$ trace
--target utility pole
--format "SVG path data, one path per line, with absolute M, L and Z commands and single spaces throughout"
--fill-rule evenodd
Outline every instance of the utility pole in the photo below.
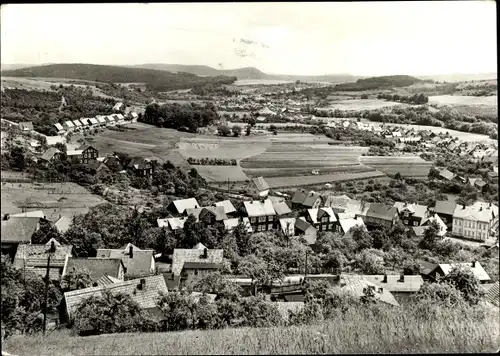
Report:
M 307 271 L 308 252 L 306 249 L 305 262 L 304 276 L 304 280 L 306 279 Z
M 227 189 L 229 193 L 230 186 L 229 181 L 229 177 L 228 179 L 228 183 L 227 181 L 228 185 L 228 189 Z
M 49 278 L 50 258 L 50 254 L 49 254 L 47 262 L 46 278 L 45 282 L 44 301 L 45 299 L 44 309 L 43 328 L 43 334 L 45 337 L 46 329 L 46 323 L 48 307 L 48 290 Z

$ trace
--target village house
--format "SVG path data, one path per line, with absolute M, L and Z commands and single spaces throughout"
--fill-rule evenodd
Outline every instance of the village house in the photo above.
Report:
M 98 122 L 98 125 L 101 127 L 105 126 L 107 122 L 107 119 L 106 121 L 105 116 L 99 115 L 97 115 L 96 118 Z
M 0 237 L 1 245 L 1 253 L 9 255 L 12 261 L 15 257 L 19 244 L 30 244 L 32 235 L 40 228 L 40 217 L 11 217 L 7 215 L 1 222 L 1 233 Z
M 236 209 L 230 200 L 226 200 L 222 201 L 214 203 L 214 206 L 219 207 L 223 207 L 224 211 L 224 212 L 228 218 L 235 218 L 237 214 L 237 210 Z
M 32 122 L 21 122 L 20 124 L 19 122 L 19 128 L 22 129 L 20 130 L 25 132 L 29 131 L 32 131 L 34 129 L 33 124 Z
M 63 277 L 69 274 L 74 270 L 76 271 L 84 269 L 88 270 L 93 284 L 96 284 L 97 280 L 104 276 L 110 276 L 122 280 L 124 279 L 125 267 L 121 258 L 100 258 L 96 257 L 90 258 L 81 258 L 69 257 L 63 271 Z
M 292 211 L 284 199 L 276 200 L 278 199 L 271 199 L 273 207 L 275 211 L 278 218 L 289 217 L 292 215 Z
M 290 237 L 295 236 L 295 229 L 296 219 L 294 218 L 280 218 L 279 220 L 280 228 L 284 235 Z
M 428 208 L 425 206 L 417 204 L 409 204 L 401 202 L 397 202 L 393 205 L 397 210 L 400 218 L 404 225 L 409 226 L 420 226 L 422 221 L 426 215 Z
M 308 209 L 307 212 L 306 220 L 311 224 L 319 231 L 338 231 L 338 223 L 335 215 L 332 209 L 333 208 L 323 207 L 318 209 Z
M 40 161 L 48 163 L 49 162 L 60 160 L 62 156 L 62 152 L 58 149 L 53 147 L 49 147 L 46 152 L 40 156 Z
M 196 219 L 196 221 L 201 223 L 205 226 L 212 226 L 218 223 L 223 225 L 223 220 L 227 220 L 228 218 L 224 211 L 224 207 L 220 206 L 216 207 L 205 207 L 189 209 L 189 208 L 185 210 L 185 216 L 193 215 Z
M 477 202 L 474 206 L 456 205 L 453 216 L 452 235 L 462 237 L 478 241 L 485 241 L 492 235 L 494 235 L 495 231 L 498 227 L 498 207 L 485 204 L 477 204 Z
M 443 236 L 446 234 L 447 230 L 447 226 L 437 214 L 432 214 L 431 212 L 427 212 L 426 215 L 419 226 L 413 226 L 412 229 L 416 236 L 421 237 L 424 235 L 425 230 L 429 227 L 431 223 L 435 221 L 438 225 L 438 234 L 439 236 Z
M 71 131 L 75 129 L 75 125 L 74 124 L 71 120 L 68 120 L 63 123 L 64 130 L 65 129 L 67 131 Z
M 418 275 L 406 275 L 402 274 L 398 275 L 389 275 L 364 275 L 362 276 L 365 280 L 370 282 L 376 284 L 392 293 L 396 298 L 400 296 L 406 296 L 410 294 L 417 293 L 421 288 L 424 282 L 422 276 Z
M 107 156 L 109 157 L 105 157 L 102 162 L 113 172 L 119 172 L 123 170 L 123 167 L 121 163 L 119 158 L 115 156 Z
M 315 244 L 317 237 L 317 231 L 315 227 L 309 223 L 307 222 L 305 217 L 300 217 L 295 220 L 295 235 L 301 237 L 305 239 L 308 245 L 312 245 Z
M 240 211 L 249 218 L 253 231 L 257 232 L 264 231 L 272 230 L 277 222 L 276 215 L 271 200 L 267 199 L 263 201 L 244 201 L 240 206 Z
M 470 268 L 470 269 L 479 281 L 482 284 L 490 282 L 491 280 L 489 276 L 478 261 L 475 261 L 471 263 L 462 263 L 444 264 L 440 264 L 429 273 L 428 276 L 430 279 L 435 281 L 448 276 L 451 271 L 455 268 L 460 268 L 458 267 L 466 268 Z
M 138 116 L 139 115 L 135 112 L 129 112 L 127 115 L 128 119 L 132 121 L 133 122 L 137 122 Z
M 366 211 L 366 215 L 362 216 L 364 222 L 367 227 L 381 226 L 389 228 L 393 226 L 397 222 L 398 218 L 398 213 L 395 207 L 378 203 L 370 203 Z
M 112 110 L 116 112 L 119 112 L 124 109 L 124 105 L 123 102 L 118 102 L 113 106 Z
M 124 265 L 124 274 L 128 276 L 146 276 L 155 273 L 155 267 L 154 250 L 143 250 L 130 243 L 123 248 L 119 249 L 97 249 L 97 257 L 100 258 L 113 259 L 118 258 L 122 260 Z
M 207 249 L 203 244 L 199 243 L 192 249 L 174 249 L 172 257 L 172 274 L 174 278 L 180 276 L 180 283 L 203 277 L 211 273 L 221 270 L 223 267 L 223 249 Z
M 451 181 L 455 176 L 455 174 L 446 169 L 444 169 L 439 172 L 439 179 Z
M 57 132 L 59 135 L 64 133 L 65 131 L 63 127 L 60 123 L 55 123 L 54 125 L 57 130 Z
M 455 202 L 447 201 L 436 201 L 435 205 L 433 210 L 441 219 L 447 226 L 449 228 L 451 228 L 453 224 L 453 215 L 455 210 L 456 204 Z
M 173 213 L 174 214 L 183 215 L 186 209 L 193 209 L 201 207 L 195 198 L 188 198 L 186 199 L 181 199 L 173 201 L 167 206 L 167 210 Z
M 82 123 L 77 119 L 72 121 L 74 125 L 76 131 L 80 131 L 81 127 L 82 127 Z
M 72 219 L 66 216 L 63 216 L 59 215 L 59 219 L 54 223 L 54 227 L 62 234 L 64 234 L 70 227 L 72 223 Z
M 79 150 L 82 151 L 82 163 L 86 164 L 93 160 L 96 160 L 99 156 L 98 150 L 93 147 L 94 146 L 89 145 L 85 145 L 81 147 L 80 146 Z
M 291 199 L 293 209 L 297 209 L 304 208 L 308 209 L 311 208 L 319 208 L 323 203 L 323 199 L 321 195 L 312 191 L 306 191 L 302 189 L 297 189 L 293 195 Z
M 102 161 L 96 160 L 92 160 L 87 163 L 87 167 L 92 170 L 93 170 L 97 173 L 104 171 L 105 172 L 111 172 L 111 171 Z
M 99 123 L 97 119 L 95 118 L 89 118 L 89 121 L 90 125 L 94 126 L 98 126 Z
M 88 118 L 81 118 L 80 121 L 82 124 L 84 128 L 88 128 L 90 126 L 90 122 Z
M 47 262 L 50 255 L 49 272 L 49 279 L 59 281 L 68 258 L 73 255 L 73 246 L 69 245 L 62 245 L 53 238 L 45 244 L 19 244 L 13 265 L 17 268 L 29 270 L 43 277 L 46 275 L 47 269 Z
M 69 160 L 75 163 L 82 163 L 82 154 L 83 154 L 82 150 L 70 150 L 66 152 L 68 159 Z
M 253 231 L 249 220 L 248 217 L 243 217 L 242 219 L 238 218 L 230 218 L 223 221 L 224 225 L 224 228 L 228 231 L 233 231 L 241 222 L 246 229 L 247 233 L 252 233 Z
M 348 238 L 352 237 L 352 229 L 357 226 L 361 227 L 363 230 L 367 230 L 365 225 L 363 219 L 359 217 L 355 218 L 343 216 L 346 214 L 341 213 L 336 215 L 338 216 L 339 229 L 344 238 Z
M 172 217 L 174 218 L 157 219 L 157 221 L 158 227 L 163 228 L 163 227 L 168 228 L 175 234 L 179 233 L 183 231 L 184 225 L 187 219 L 187 217 L 182 217 L 180 218 L 176 217 Z
M 364 276 L 358 275 L 341 275 L 340 284 L 341 289 L 345 291 L 355 297 L 360 298 L 368 294 L 372 294 L 375 299 L 386 304 L 394 306 L 399 306 L 399 304 L 392 293 L 386 288 L 379 284 L 374 283 L 365 279 Z
M 64 293 L 64 297 L 61 303 L 61 322 L 67 322 L 73 320 L 73 316 L 78 307 L 83 301 L 92 296 L 100 296 L 104 291 L 108 291 L 114 294 L 124 294 L 128 295 L 138 304 L 140 309 L 144 310 L 151 313 L 156 314 L 158 311 L 157 301 L 161 294 L 168 294 L 167 286 L 163 275 L 156 275 L 148 277 L 135 279 L 126 281 L 114 282 L 108 284 L 71 291 Z
M 129 169 L 137 176 L 146 178 L 151 179 L 154 172 L 154 164 L 151 160 L 142 158 L 132 158 L 126 167 Z

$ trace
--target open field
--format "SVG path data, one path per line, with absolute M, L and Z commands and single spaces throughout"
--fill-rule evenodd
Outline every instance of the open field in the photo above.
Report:
M 256 177 L 260 176 L 267 177 L 294 176 L 311 176 L 311 169 L 306 167 L 301 168 L 282 168 L 278 169 L 274 168 L 247 168 L 244 170 L 248 177 Z M 373 168 L 369 167 L 359 164 L 351 164 L 349 165 L 340 165 L 332 167 L 323 168 L 319 170 L 321 175 L 330 174 L 334 174 L 366 172 L 373 172 Z
M 106 202 L 105 200 L 89 192 L 84 188 L 74 183 L 43 183 L 43 186 L 31 183 L 7 183 L 3 182 L 1 185 L 1 212 L 2 216 L 6 213 L 13 214 L 22 212 L 21 205 L 28 205 L 27 211 L 42 210 L 46 215 L 48 219 L 56 220 L 61 215 L 71 217 L 77 214 L 86 213 L 90 207 Z
M 379 99 L 353 99 L 349 100 L 343 100 L 330 102 L 330 105 L 322 109 L 329 109 L 333 110 L 337 109 L 342 110 L 370 110 L 393 106 L 398 105 L 406 105 L 401 103 L 391 102 Z
M 391 353 L 395 354 L 458 353 L 493 353 L 499 349 L 499 329 L 498 308 L 484 306 L 485 316 L 483 320 L 474 310 L 467 312 L 461 310 L 436 308 L 436 313 L 423 313 L 414 306 L 409 305 L 398 309 L 381 308 L 378 313 L 351 308 L 343 315 L 339 313 L 328 320 L 310 325 L 260 328 L 229 328 L 218 330 L 151 333 L 115 334 L 83 337 L 71 336 L 67 330 L 51 332 L 45 337 L 40 335 L 26 336 L 13 336 L 3 342 L 2 349 L 18 356 L 38 355 L 43 356 L 90 355 L 139 355 L 256 354 L 364 354 Z
M 387 174 L 394 174 L 398 172 L 403 176 L 418 179 L 422 179 L 427 178 L 428 173 L 433 163 L 428 162 L 417 156 L 362 156 L 359 162 L 374 168 Z
M 285 176 L 265 178 L 271 189 L 272 188 L 294 187 L 301 186 L 309 186 L 319 184 L 333 183 L 343 181 L 362 180 L 387 176 L 383 173 L 375 170 L 351 173 L 349 172 L 344 173 L 326 174 L 303 176 Z
M 485 97 L 485 96 L 480 97 L 472 96 L 447 95 L 446 95 L 442 95 L 438 96 L 429 96 L 429 103 L 435 103 L 443 105 L 480 105 L 497 106 L 497 102 L 498 98 L 497 96 L 489 96 Z

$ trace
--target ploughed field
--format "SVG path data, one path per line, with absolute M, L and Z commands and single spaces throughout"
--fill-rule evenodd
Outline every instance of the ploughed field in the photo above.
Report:
M 427 178 L 429 171 L 432 166 L 431 162 L 426 161 L 419 157 L 415 156 L 360 156 L 360 162 L 376 169 L 386 174 L 394 174 L 398 172 L 403 176 L 418 179 L 423 179 Z

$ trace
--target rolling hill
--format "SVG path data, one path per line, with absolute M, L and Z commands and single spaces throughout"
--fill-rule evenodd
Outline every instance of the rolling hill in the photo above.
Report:
M 173 73 L 163 70 L 159 70 L 140 68 L 130 68 L 117 66 L 86 64 L 52 64 L 47 65 L 11 70 L 2 70 L 2 76 L 21 77 L 35 77 L 58 78 L 64 78 L 86 80 L 109 83 L 130 83 L 135 82 L 146 83 L 149 89 L 153 90 L 162 91 L 190 88 L 197 85 L 210 84 L 232 84 L 236 79 L 236 77 L 223 76 L 211 77 L 202 77 L 187 73 Z
M 203 65 L 190 65 L 170 64 L 153 63 L 149 64 L 145 64 L 125 66 L 129 68 L 138 68 L 160 70 L 181 73 L 179 72 L 189 73 L 202 76 L 234 76 L 241 80 L 242 79 L 253 79 L 276 80 L 297 81 L 295 80 L 307 81 L 330 82 L 335 83 L 352 82 L 364 77 L 349 75 L 351 74 L 339 74 L 317 75 L 313 76 L 307 75 L 294 75 L 272 74 L 267 74 L 254 67 L 248 67 L 226 70 L 220 69 L 216 69 L 212 67 Z

